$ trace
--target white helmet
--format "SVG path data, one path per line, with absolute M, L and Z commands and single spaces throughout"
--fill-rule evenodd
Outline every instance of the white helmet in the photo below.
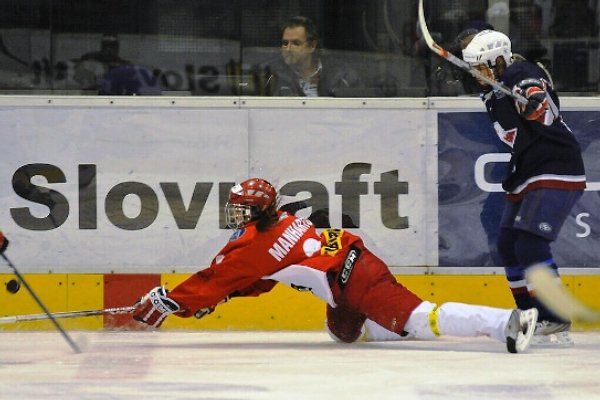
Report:
M 495 66 L 497 57 L 502 56 L 507 66 L 512 64 L 511 40 L 504 34 L 500 32 L 492 30 L 483 30 L 475 35 L 471 41 L 462 52 L 464 61 L 468 62 L 469 64 L 474 65 L 485 63 L 491 68 Z

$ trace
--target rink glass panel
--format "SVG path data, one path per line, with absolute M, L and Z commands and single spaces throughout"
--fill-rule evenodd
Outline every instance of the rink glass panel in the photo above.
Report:
M 118 82 L 109 94 L 221 96 L 227 95 L 269 96 L 264 84 L 274 62 L 280 55 L 281 25 L 291 16 L 302 15 L 312 18 L 319 32 L 322 57 L 356 72 L 364 82 L 360 87 L 338 93 L 342 97 L 411 97 L 474 94 L 477 90 L 465 75 L 424 48 L 416 22 L 417 0 L 329 1 L 168 0 L 126 1 L 6 0 L 0 6 L 0 90 L 4 93 L 37 94 L 94 95 L 111 80 Z M 491 26 L 510 35 L 514 51 L 533 61 L 541 61 L 553 75 L 556 88 L 562 92 L 597 94 L 600 89 L 599 12 L 597 2 L 577 1 L 540 2 L 528 1 L 515 2 L 492 0 L 425 0 L 425 8 L 429 29 L 437 42 L 449 49 L 454 49 L 456 35 L 466 28 Z M 109 76 L 108 71 L 125 65 L 130 67 Z

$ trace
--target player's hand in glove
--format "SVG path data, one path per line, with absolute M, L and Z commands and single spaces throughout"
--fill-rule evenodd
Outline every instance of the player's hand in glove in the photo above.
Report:
M 522 116 L 528 120 L 540 120 L 542 123 L 549 106 L 548 102 L 545 82 L 537 79 L 526 79 L 519 82 L 513 89 L 513 93 L 523 96 L 528 102 L 525 104 L 515 100 L 517 110 Z
M 134 305 L 135 309 L 133 312 L 133 319 L 153 327 L 159 327 L 163 322 L 167 316 L 180 310 L 180 306 L 173 300 L 168 297 L 168 290 L 163 287 L 155 287 L 150 292 L 145 295 Z
M 4 253 L 9 243 L 9 240 L 4 236 L 3 232 L 0 231 L 0 254 Z

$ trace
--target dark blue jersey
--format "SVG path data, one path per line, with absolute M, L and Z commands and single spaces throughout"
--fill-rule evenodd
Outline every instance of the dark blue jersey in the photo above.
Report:
M 517 112 L 514 99 L 497 90 L 492 91 L 482 96 L 498 137 L 511 149 L 512 156 L 508 166 L 505 178 L 502 183 L 504 190 L 509 193 L 509 199 L 518 200 L 524 192 L 537 188 L 553 188 L 571 190 L 581 190 L 585 188 L 585 171 L 580 147 L 570 129 L 559 114 L 559 99 L 549 82 L 549 78 L 543 69 L 532 63 L 524 61 L 514 63 L 508 67 L 502 78 L 505 85 L 511 89 L 524 79 L 541 79 L 546 85 L 548 108 L 544 114 L 536 120 L 527 120 Z

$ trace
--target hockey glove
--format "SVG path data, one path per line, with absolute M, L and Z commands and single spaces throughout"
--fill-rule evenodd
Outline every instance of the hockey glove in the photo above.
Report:
M 519 82 L 513 89 L 513 93 L 523 96 L 528 100 L 527 104 L 523 104 L 519 101 L 515 101 L 517 110 L 522 116 L 528 120 L 539 120 L 542 122 L 549 107 L 548 102 L 545 82 L 537 79 L 526 79 Z
M 0 230 L 0 254 L 4 253 L 4 252 L 8 246 L 9 242 L 9 241 Z
M 168 290 L 163 287 L 155 287 L 147 294 L 142 297 L 135 305 L 135 309 L 133 313 L 133 319 L 153 327 L 158 328 L 163 322 L 167 316 L 180 310 L 180 306 L 173 300 L 168 297 Z

